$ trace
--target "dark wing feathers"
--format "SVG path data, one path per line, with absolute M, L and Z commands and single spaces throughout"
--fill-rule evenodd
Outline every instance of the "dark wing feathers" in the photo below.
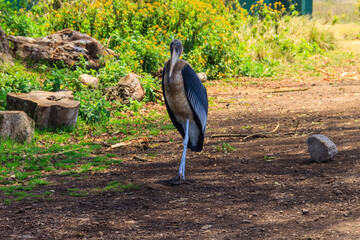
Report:
M 166 108 L 168 112 L 170 118 L 172 122 L 178 131 L 179 131 L 183 138 L 185 137 L 185 133 L 182 125 L 177 121 L 175 116 L 173 112 L 171 110 L 168 104 L 167 103 L 165 93 L 164 85 L 165 71 L 166 71 L 164 66 L 163 70 L 162 81 L 162 89 L 164 97 Z
M 207 93 L 206 89 L 201 82 L 196 73 L 187 63 L 182 71 L 182 74 L 184 83 L 185 93 L 187 97 L 193 112 L 194 118 L 195 121 L 202 133 L 205 134 L 206 125 L 207 121 L 208 109 L 208 102 Z

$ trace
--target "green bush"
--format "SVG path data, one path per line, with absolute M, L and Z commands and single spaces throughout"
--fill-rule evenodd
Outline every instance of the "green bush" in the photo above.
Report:
M 47 35 L 67 27 L 90 35 L 115 51 L 115 56 L 109 55 L 104 58 L 105 66 L 97 71 L 89 70 L 85 58 L 81 58 L 80 63 L 75 67 L 70 68 L 61 62 L 53 65 L 39 63 L 30 64 L 35 70 L 1 70 L 0 95 L 1 108 L 5 108 L 5 99 L 8 92 L 26 92 L 36 89 L 54 91 L 65 89 L 74 91 L 76 98 L 82 102 L 79 114 L 86 123 L 98 123 L 109 118 L 111 109 L 134 110 L 141 108 L 141 103 L 132 100 L 127 107 L 115 102 L 111 105 L 104 100 L 101 90 L 116 84 L 120 78 L 131 72 L 135 72 L 145 77 L 142 81 L 146 93 L 144 101 L 156 101 L 156 92 L 160 87 L 160 83 L 149 74 L 155 74 L 169 57 L 169 42 L 175 38 L 182 40 L 184 47 L 183 59 L 187 60 L 197 72 L 206 72 L 209 79 L 243 76 L 256 77 L 270 77 L 276 74 L 277 66 L 283 62 L 293 62 L 295 58 L 304 58 L 336 48 L 336 41 L 330 30 L 319 27 L 317 23 L 306 17 L 300 17 L 291 5 L 291 13 L 286 13 L 284 6 L 279 3 L 269 7 L 261 0 L 251 9 L 252 15 L 250 15 L 236 3 L 227 5 L 221 0 L 156 0 L 147 2 L 128 0 L 73 0 L 60 2 L 56 0 L 40 0 L 37 5 L 29 10 L 18 10 L 4 0 L 0 0 L 0 25 L 7 34 L 30 36 L 35 37 Z M 77 80 L 81 73 L 87 73 L 100 78 L 100 90 L 90 90 Z
M 73 0 L 60 2 L 53 0 L 40 0 L 38 4 L 29 11 L 21 10 L 17 12 L 7 6 L 5 10 L 9 17 L 0 19 L 0 25 L 8 32 L 22 35 L 43 36 L 65 28 L 71 28 L 92 36 L 116 51 L 116 56 L 110 56 L 111 61 L 105 68 L 106 76 L 100 76 L 103 84 L 107 84 L 130 72 L 147 73 L 155 73 L 169 57 L 168 45 L 172 39 L 177 38 L 183 41 L 184 47 L 183 58 L 191 63 L 195 70 L 199 72 L 207 72 L 209 79 L 215 79 L 230 76 L 242 75 L 255 77 L 270 76 L 275 73 L 274 68 L 279 61 L 292 61 L 295 56 L 306 57 L 313 54 L 321 53 L 321 49 L 332 49 L 335 45 L 334 40 L 328 36 L 328 31 L 321 30 L 309 19 L 297 17 L 297 13 L 291 5 L 292 12 L 286 14 L 284 5 L 277 3 L 269 7 L 261 0 L 251 9 L 252 17 L 236 3 L 225 5 L 222 0 L 181 0 L 177 1 L 165 0 L 156 0 L 148 2 L 140 2 L 129 0 Z M 304 32 L 304 36 L 297 38 L 290 37 L 295 32 L 291 28 Z M 3 6 L 5 0 L 0 0 Z M 309 27 L 311 24 L 316 27 Z

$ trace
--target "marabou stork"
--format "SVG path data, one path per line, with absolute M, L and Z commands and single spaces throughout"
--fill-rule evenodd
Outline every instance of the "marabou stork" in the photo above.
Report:
M 167 111 L 172 122 L 184 139 L 183 144 L 184 146 L 179 169 L 178 174 L 172 179 L 169 182 L 174 185 L 184 183 L 186 182 L 185 175 L 185 167 L 186 151 L 188 147 L 193 151 L 199 152 L 203 149 L 203 145 L 207 121 L 208 109 L 208 101 L 206 89 L 201 82 L 196 73 L 192 68 L 189 63 L 181 59 L 179 59 L 183 51 L 183 46 L 181 40 L 173 40 L 170 45 L 170 50 L 171 58 L 164 65 L 162 80 L 162 88 Z

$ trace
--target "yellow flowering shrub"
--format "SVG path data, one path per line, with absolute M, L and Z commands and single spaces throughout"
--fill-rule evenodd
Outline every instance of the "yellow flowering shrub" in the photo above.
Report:
M 287 29 L 280 26 L 290 16 L 281 1 L 267 5 L 263 0 L 259 0 L 251 7 L 249 15 L 236 1 L 226 5 L 223 0 L 145 0 L 141 1 L 133 0 L 40 0 L 36 6 L 29 11 L 24 11 L 11 15 L 15 18 L 5 24 L 5 28 L 8 33 L 38 36 L 69 28 L 88 34 L 117 52 L 115 58 L 117 64 L 110 68 L 118 68 L 122 75 L 129 71 L 155 73 L 169 57 L 169 43 L 176 38 L 182 40 L 184 47 L 183 59 L 189 61 L 196 71 L 208 72 L 209 79 L 220 78 L 225 76 L 244 75 L 257 77 L 262 76 L 268 76 L 272 74 L 272 67 L 283 54 L 290 56 L 305 52 L 309 55 L 320 51 L 310 38 L 301 41 L 301 46 L 294 45 L 294 40 L 287 36 Z M 275 50 L 279 53 L 267 57 L 264 44 Z M 32 31 L 24 31 L 29 27 Z

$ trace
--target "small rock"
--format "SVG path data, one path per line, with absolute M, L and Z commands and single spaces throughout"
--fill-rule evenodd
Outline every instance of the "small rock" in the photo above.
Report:
M 302 215 L 306 215 L 309 214 L 309 210 L 305 209 L 302 209 Z
M 349 211 L 345 212 L 343 214 L 344 217 L 350 217 L 348 216 L 352 213 Z
M 315 134 L 317 135 L 310 136 L 307 141 L 308 147 L 309 152 L 311 157 L 317 162 L 323 162 L 330 161 L 338 152 L 336 146 L 329 138 L 325 136 L 320 134 Z
M 342 193 L 342 191 L 338 189 L 337 190 L 336 189 L 334 193 L 336 194 L 334 195 L 341 195 Z
M 30 234 L 25 234 L 17 236 L 16 240 L 17 239 L 34 239 L 35 237 Z
M 247 223 L 248 224 L 252 223 L 252 221 L 247 219 L 242 220 L 243 223 Z
M 30 142 L 33 136 L 34 132 L 34 126 L 35 126 L 34 122 L 25 112 L 21 111 L 0 111 L 0 138 L 6 139 L 7 138 L 12 139 L 18 142 L 24 143 L 25 142 Z
M 200 228 L 203 230 L 204 230 L 208 229 L 212 227 L 212 225 L 205 225 Z
M 81 74 L 78 79 L 79 79 L 80 82 L 87 86 L 94 88 L 98 88 L 99 80 L 99 79 L 93 76 L 86 74 Z
M 201 81 L 202 82 L 206 82 L 207 81 L 207 77 L 206 73 L 202 72 L 201 73 L 197 73 L 197 75 Z

